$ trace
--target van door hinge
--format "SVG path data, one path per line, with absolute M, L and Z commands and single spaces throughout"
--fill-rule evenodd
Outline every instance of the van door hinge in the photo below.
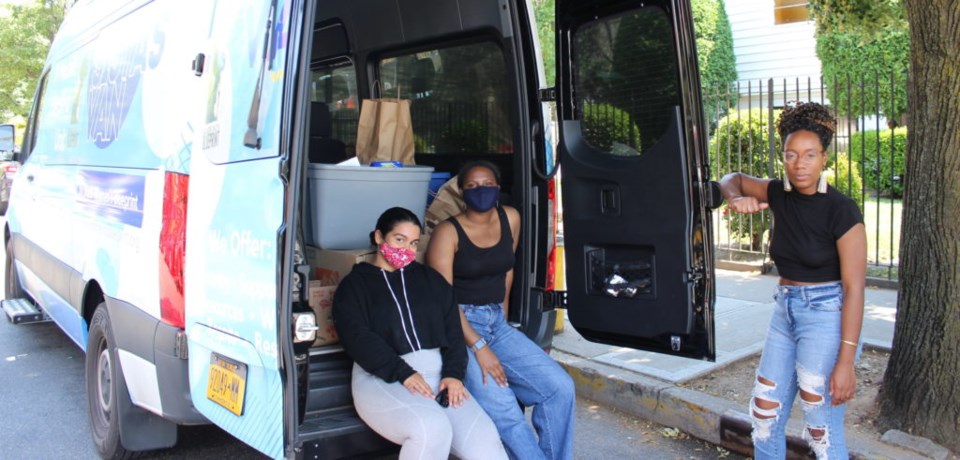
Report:
M 557 100 L 557 87 L 539 88 L 538 95 L 540 102 L 553 102 Z

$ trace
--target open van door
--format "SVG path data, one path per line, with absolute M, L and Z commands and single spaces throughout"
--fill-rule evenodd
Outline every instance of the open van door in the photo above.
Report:
M 210 27 L 206 41 L 195 44 L 192 53 L 199 92 L 195 102 L 195 137 L 189 177 L 167 174 L 168 190 L 189 189 L 189 201 L 182 197 L 170 201 L 186 203 L 186 233 L 184 319 L 189 355 L 189 377 L 192 402 L 198 411 L 219 427 L 270 457 L 279 459 L 285 455 L 284 417 L 289 409 L 284 359 L 287 348 L 281 338 L 281 282 L 279 274 L 284 247 L 281 243 L 286 187 L 278 172 L 282 170 L 281 117 L 291 11 L 289 2 L 238 1 L 209 3 Z M 171 206 L 170 227 L 182 227 L 182 209 Z M 168 218 L 168 208 L 164 202 L 164 219 Z
M 571 323 L 587 340 L 700 359 L 714 360 L 714 276 L 711 222 L 707 204 L 711 192 L 695 45 L 689 0 L 557 0 L 558 80 L 564 235 L 567 266 L 568 312 Z

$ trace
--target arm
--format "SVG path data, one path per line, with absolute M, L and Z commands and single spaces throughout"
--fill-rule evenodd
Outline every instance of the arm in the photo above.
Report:
M 437 298 L 440 299 L 446 336 L 448 345 L 441 349 L 442 360 L 441 379 L 438 390 L 442 391 L 447 390 L 449 404 L 453 407 L 460 407 L 469 396 L 463 384 L 468 360 L 461 320 L 460 310 L 456 303 L 452 288 L 440 275 L 433 273 L 431 279 L 437 287 Z
M 513 245 L 512 249 L 515 255 L 517 250 L 520 233 L 520 216 L 518 211 L 514 207 L 504 206 L 504 210 L 508 218 L 508 222 L 511 230 Z M 513 283 L 514 271 L 512 268 L 506 273 L 505 286 L 505 296 L 502 303 L 502 307 L 505 318 L 509 318 L 509 304 L 511 288 Z
M 721 192 L 728 204 L 729 209 L 735 212 L 742 213 L 753 213 L 758 212 L 768 207 L 768 201 L 767 188 L 771 180 L 758 178 L 737 172 L 725 175 L 720 181 L 720 186 Z
M 841 268 L 841 279 L 844 295 L 841 317 L 841 340 L 857 344 L 859 340 L 863 318 L 866 265 L 866 238 L 864 225 L 858 223 L 845 233 L 837 242 Z M 841 341 L 839 348 L 838 359 L 831 375 L 830 390 L 833 405 L 843 404 L 853 397 L 856 385 L 854 366 L 857 347 Z
M 431 236 L 426 256 L 427 264 L 438 272 L 452 286 L 453 278 L 453 261 L 457 250 L 458 238 L 456 230 L 450 222 L 445 221 L 438 225 Z M 499 385 L 506 386 L 506 377 L 496 356 L 489 347 L 484 347 L 475 354 L 482 371 L 483 384 L 486 384 L 486 376 L 488 372 Z M 473 346 L 481 337 L 470 325 L 461 309 L 457 308 L 462 332 L 466 346 Z
M 371 329 L 362 289 L 348 277 L 339 286 L 334 296 L 333 315 L 335 326 L 344 348 L 351 358 L 365 370 L 389 383 L 398 381 L 403 382 L 416 373 L 382 337 Z

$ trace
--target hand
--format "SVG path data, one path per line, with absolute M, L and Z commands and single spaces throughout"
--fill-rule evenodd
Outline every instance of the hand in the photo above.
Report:
M 734 212 L 739 213 L 755 213 L 768 208 L 768 203 L 763 202 L 759 202 L 756 198 L 747 196 L 745 197 L 740 197 L 734 198 L 728 201 L 728 208 Z
M 846 403 L 854 396 L 856 385 L 856 375 L 852 363 L 840 363 L 838 362 L 831 373 L 830 386 L 830 393 L 833 406 L 838 406 Z
M 448 377 L 441 380 L 439 387 L 440 392 L 447 390 L 448 394 L 448 400 L 451 407 L 457 408 L 461 406 L 466 399 L 469 399 L 469 394 L 460 380 L 455 378 Z
M 482 377 L 482 383 L 486 385 L 487 373 L 500 387 L 508 387 L 507 379 L 500 362 L 495 353 L 488 346 L 476 351 L 475 356 L 481 369 Z
M 419 394 L 425 397 L 433 399 L 435 396 L 431 388 L 419 373 L 414 373 L 403 382 L 403 384 L 413 395 Z

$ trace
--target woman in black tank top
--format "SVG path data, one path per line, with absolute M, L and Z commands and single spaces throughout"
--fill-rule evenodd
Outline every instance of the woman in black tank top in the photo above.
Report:
M 463 332 L 469 350 L 467 372 L 464 384 L 493 420 L 504 444 L 516 459 L 572 459 L 573 426 L 575 399 L 573 382 L 563 369 L 525 335 L 508 324 L 509 300 L 520 228 L 520 216 L 516 209 L 499 204 L 500 178 L 498 169 L 491 162 L 470 162 L 461 169 L 458 180 L 467 208 L 464 212 L 440 223 L 431 235 L 426 261 L 451 283 L 460 309 Z M 518 402 L 533 408 L 533 423 L 537 434 L 528 426 Z
M 756 459 L 781 459 L 786 457 L 785 428 L 790 407 L 799 392 L 806 428 L 803 434 L 817 458 L 848 458 L 844 435 L 844 404 L 854 396 L 856 382 L 854 367 L 861 348 L 860 337 L 863 314 L 866 265 L 866 236 L 860 211 L 855 202 L 828 184 L 824 173 L 828 159 L 827 150 L 835 130 L 835 121 L 827 108 L 809 101 L 785 109 L 778 122 L 778 130 L 783 140 L 784 179 L 762 179 L 739 173 L 728 174 L 721 179 L 721 189 L 730 210 L 740 213 L 754 213 L 767 208 L 772 209 L 775 223 L 770 252 L 781 277 L 774 297 L 777 302 L 770 323 L 758 370 L 750 408 L 753 425 L 754 454 Z

